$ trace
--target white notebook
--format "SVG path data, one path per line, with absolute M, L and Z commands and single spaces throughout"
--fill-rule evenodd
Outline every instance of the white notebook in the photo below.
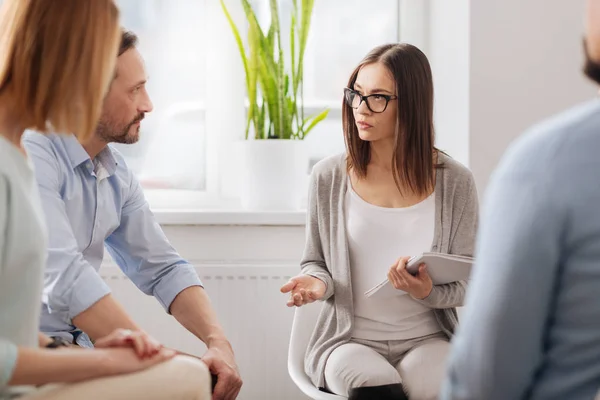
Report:
M 418 256 L 412 257 L 407 263 L 407 271 L 415 276 L 418 272 L 419 265 L 426 263 L 428 272 L 434 285 L 440 285 L 463 280 L 468 280 L 474 259 L 469 257 L 447 254 L 426 252 Z M 396 290 L 387 278 L 383 281 L 363 294 L 368 297 L 372 297 L 375 293 L 388 294 L 394 294 L 402 291 Z

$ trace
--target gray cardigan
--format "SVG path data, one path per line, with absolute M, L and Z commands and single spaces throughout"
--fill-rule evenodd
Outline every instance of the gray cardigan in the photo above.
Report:
M 327 287 L 323 300 L 323 307 L 308 345 L 305 366 L 306 372 L 317 387 L 324 387 L 324 370 L 327 359 L 334 349 L 350 340 L 354 321 L 353 299 L 344 216 L 344 198 L 347 188 L 346 155 L 342 154 L 324 159 L 314 166 L 310 180 L 308 202 L 305 249 L 301 263 L 302 273 L 317 277 L 325 282 Z M 473 177 L 468 169 L 441 152 L 438 161 L 443 166 L 436 171 L 435 202 L 435 224 L 432 252 L 473 256 L 478 217 L 478 199 Z M 430 295 L 419 302 L 433 309 L 442 331 L 451 338 L 458 321 L 455 307 L 463 305 L 467 282 L 462 281 L 434 287 Z

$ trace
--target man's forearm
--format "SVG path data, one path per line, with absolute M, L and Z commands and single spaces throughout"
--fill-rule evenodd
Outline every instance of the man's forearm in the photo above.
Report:
M 193 286 L 185 289 L 176 296 L 170 307 L 170 312 L 183 326 L 200 339 L 209 347 L 213 344 L 220 342 L 227 342 L 224 332 L 211 305 L 210 300 L 204 289 L 199 286 Z
M 126 312 L 122 306 L 115 300 L 113 296 L 109 294 L 98 301 L 89 308 L 73 318 L 73 324 L 90 336 L 93 340 L 97 340 L 111 333 L 117 329 L 127 329 L 136 330 L 140 329 Z

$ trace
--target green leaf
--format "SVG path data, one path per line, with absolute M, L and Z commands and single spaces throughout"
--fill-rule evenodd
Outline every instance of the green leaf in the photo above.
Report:
M 248 0 L 242 0 L 242 3 L 246 17 L 248 21 L 250 27 L 252 27 L 258 35 L 258 41 L 262 44 L 265 40 L 265 36 L 261 28 L 255 13 L 251 5 Z
M 301 0 L 302 7 L 301 12 L 300 25 L 298 30 L 299 32 L 299 47 L 298 60 L 297 79 L 295 89 L 297 91 L 299 85 L 303 79 L 303 67 L 304 55 L 308 38 L 309 31 L 311 22 L 311 18 L 314 6 L 314 0 Z
M 259 41 L 260 35 L 255 25 L 250 25 L 248 31 L 248 37 L 250 52 L 249 65 L 247 75 L 248 87 L 247 91 L 249 102 L 248 115 L 248 126 L 251 120 L 254 125 L 255 132 L 257 132 L 259 128 L 259 123 L 257 113 L 257 95 L 258 74 L 260 51 L 260 45 Z M 246 136 L 246 140 L 248 137 L 248 127 L 247 125 Z
M 292 134 L 287 129 L 289 116 L 287 115 L 284 103 L 284 61 L 283 50 L 281 40 L 279 15 L 278 4 L 278 0 L 270 0 L 270 6 L 272 25 L 274 29 L 277 42 L 278 53 L 277 64 L 277 68 L 275 76 L 277 95 L 278 120 L 274 122 L 277 136 L 283 138 L 287 138 Z
M 240 53 L 246 74 L 248 73 L 248 68 L 247 59 L 244 46 L 239 31 L 225 5 L 224 0 L 220 0 L 221 5 L 225 15 L 232 30 L 238 49 Z
M 275 34 L 276 34 L 275 30 L 276 26 L 272 23 L 270 27 L 267 35 L 268 53 L 269 54 L 274 54 L 275 44 Z
M 294 122 L 298 123 L 296 122 L 298 121 L 294 121 L 294 117 L 297 116 L 296 111 L 296 103 L 293 97 L 291 96 L 287 96 L 286 99 L 286 106 L 289 117 L 289 124 L 288 129 L 290 130 L 291 134 L 290 136 L 294 137 L 299 139 L 299 129 L 294 130 L 293 127 Z
M 242 0 L 243 7 L 249 24 L 249 32 L 255 32 L 255 39 L 251 42 L 256 46 L 253 50 L 256 55 L 256 62 L 257 80 L 260 86 L 263 99 L 266 99 L 267 107 L 270 121 L 274 123 L 279 123 L 279 116 L 277 102 L 277 83 L 276 79 L 278 68 L 274 60 L 270 42 L 276 33 L 269 33 L 266 37 L 261 28 L 254 12 L 248 0 Z
M 290 30 L 290 44 L 291 60 L 292 82 L 293 92 L 296 97 L 298 84 L 297 83 L 298 76 L 297 76 L 296 53 L 296 37 L 297 33 L 298 13 L 297 4 L 296 0 L 293 0 L 293 6 L 291 19 Z
M 265 123 L 266 115 L 265 102 L 263 99 L 260 110 L 258 114 L 257 123 L 258 127 L 256 130 L 255 135 L 255 139 L 260 139 L 264 138 L 265 130 Z
M 306 46 L 307 41 L 309 32 L 314 5 L 314 0 L 301 0 L 302 7 L 301 14 L 301 21 L 299 37 L 300 43 L 300 51 L 303 52 Z
M 290 81 L 289 76 L 290 75 L 286 74 L 284 76 L 284 96 L 287 96 L 289 92 L 289 85 Z
M 293 106 L 290 112 L 292 121 L 296 124 L 297 129 L 294 134 L 297 137 L 299 137 L 299 132 L 300 124 L 298 115 L 297 102 L 297 87 L 296 82 L 297 78 L 296 55 L 296 38 L 297 12 L 297 4 L 296 0 L 294 0 L 291 18 L 290 31 L 290 41 L 291 63 L 291 81 L 293 101 Z
M 252 87 L 256 88 L 256 83 L 252 81 L 252 74 L 249 67 L 248 63 L 248 59 L 239 31 L 232 18 L 224 2 L 224 0 L 220 0 L 221 6 L 230 26 L 234 36 L 242 61 L 245 73 L 246 79 L 246 88 L 248 92 L 250 100 L 250 106 L 248 116 L 248 120 L 246 126 L 245 137 L 248 138 L 250 123 L 253 117 L 252 108 L 252 99 L 250 94 L 252 91 Z
M 322 121 L 327 117 L 330 110 L 329 109 L 325 109 L 325 110 L 313 117 L 307 117 L 303 122 L 303 127 L 308 121 L 312 120 L 306 129 L 303 130 L 302 140 L 303 139 L 308 135 L 308 134 L 318 123 Z
M 292 12 L 290 28 L 290 44 L 291 62 L 291 66 L 292 84 L 296 83 L 295 82 L 296 70 L 295 72 L 296 66 L 296 45 L 295 41 L 296 13 L 295 8 Z
M 291 65 L 287 70 L 282 45 L 280 19 L 277 0 L 270 0 L 271 23 L 267 32 L 262 30 L 249 0 L 241 0 L 248 24 L 248 52 L 245 51 L 239 32 L 225 7 L 224 0 L 219 1 L 229 21 L 241 55 L 246 75 L 246 83 L 249 105 L 246 129 L 246 138 L 248 138 L 250 126 L 254 125 L 255 139 L 265 139 L 271 137 L 303 139 L 308 132 L 327 115 L 327 111 L 311 118 L 304 120 L 303 95 L 303 63 L 314 0 L 292 0 L 293 7 L 290 30 Z
M 272 61 L 267 58 L 261 50 L 261 56 L 259 59 L 259 81 L 263 98 L 266 99 L 268 113 L 270 122 L 273 123 L 278 123 L 279 117 L 278 108 L 277 85 L 274 75 L 272 72 L 276 67 L 269 67 Z

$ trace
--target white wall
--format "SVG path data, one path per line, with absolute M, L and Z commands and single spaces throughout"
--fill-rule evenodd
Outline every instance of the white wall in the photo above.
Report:
M 535 122 L 568 107 L 591 98 L 595 93 L 595 87 L 585 79 L 580 71 L 583 59 L 582 50 L 583 18 L 583 0 L 475 0 L 470 2 L 470 106 L 469 115 L 470 133 L 469 152 L 470 166 L 474 172 L 480 193 L 483 193 L 490 175 L 509 143 Z
M 225 225 L 213 220 L 212 224 L 184 225 L 163 225 L 164 231 L 172 244 L 186 260 L 196 267 L 224 330 L 235 351 L 237 363 L 244 383 L 238 400 L 307 400 L 290 378 L 287 368 L 287 357 L 294 310 L 286 306 L 288 296 L 280 293 L 279 288 L 300 271 L 299 262 L 304 246 L 305 229 L 301 224 L 295 223 L 288 225 L 269 225 L 267 220 L 259 225 L 256 220 L 251 224 Z M 145 295 L 126 279 L 107 255 L 100 273 L 112 290 L 114 296 L 138 324 L 163 344 L 189 354 L 200 356 L 206 351 L 204 345 L 163 310 L 155 299 Z
M 469 59 L 470 55 L 469 40 L 469 12 L 470 0 L 431 0 L 429 6 L 429 44 L 426 52 L 431 62 L 435 88 L 435 107 L 436 145 L 441 149 L 465 165 L 469 165 L 469 78 L 470 70 Z
M 437 145 L 471 168 L 475 176 L 480 194 L 484 193 L 489 177 L 509 144 L 530 126 L 551 115 L 594 96 L 596 88 L 582 75 L 583 0 L 570 1 L 558 0 L 429 0 L 429 43 L 427 50 L 433 69 L 436 93 Z

